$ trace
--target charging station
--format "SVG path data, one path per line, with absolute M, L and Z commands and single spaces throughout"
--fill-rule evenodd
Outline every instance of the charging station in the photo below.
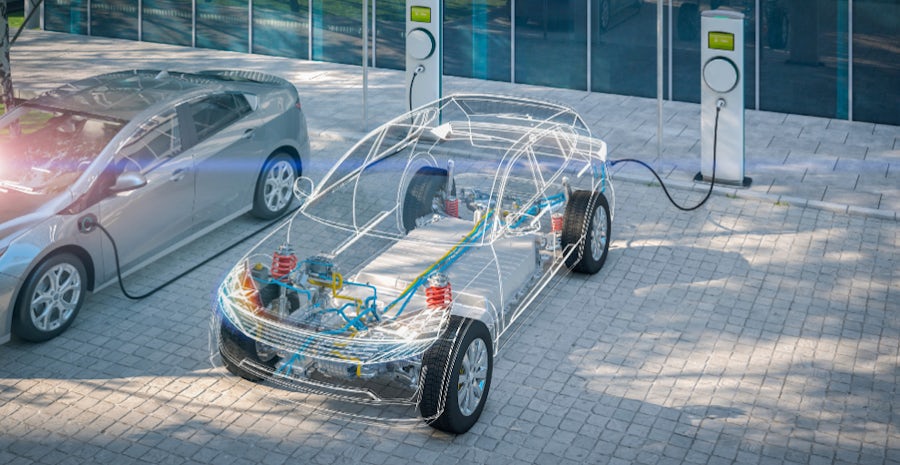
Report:
M 744 175 L 745 160 L 744 141 L 744 13 L 726 10 L 712 10 L 701 13 L 701 170 L 695 179 L 708 181 L 713 178 L 713 161 L 715 157 L 715 182 L 749 187 L 751 180 Z
M 406 87 L 408 94 L 408 104 L 410 110 L 442 98 L 442 59 L 443 55 L 442 42 L 443 4 L 442 0 L 406 0 Z

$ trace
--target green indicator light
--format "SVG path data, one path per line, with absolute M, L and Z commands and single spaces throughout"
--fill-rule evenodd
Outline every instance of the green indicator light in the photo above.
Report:
M 708 36 L 708 48 L 713 49 L 730 51 L 734 51 L 734 34 L 730 33 L 709 31 Z
M 422 6 L 412 6 L 410 10 L 410 19 L 412 22 L 431 23 L 431 8 Z

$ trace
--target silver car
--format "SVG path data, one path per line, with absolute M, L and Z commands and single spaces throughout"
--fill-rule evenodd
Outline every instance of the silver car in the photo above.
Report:
M 9 341 L 12 333 L 28 341 L 47 341 L 66 330 L 81 308 L 87 293 L 114 283 L 117 270 L 110 240 L 90 227 L 98 223 L 110 233 L 120 253 L 121 271 L 127 274 L 248 211 L 264 219 L 276 218 L 291 208 L 292 186 L 310 156 L 306 124 L 295 86 L 280 78 L 255 72 L 207 71 L 194 74 L 144 70 L 111 73 L 71 83 L 23 104 L 0 118 L 0 344 Z

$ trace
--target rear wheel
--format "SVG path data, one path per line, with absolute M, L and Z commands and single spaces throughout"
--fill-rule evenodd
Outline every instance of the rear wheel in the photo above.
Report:
M 404 230 L 408 232 L 415 229 L 417 219 L 432 212 L 435 198 L 447 184 L 448 172 L 440 168 L 426 166 L 421 168 L 413 175 L 405 195 L 403 206 L 402 217 Z
M 436 429 L 455 434 L 465 433 L 473 426 L 480 416 L 487 399 L 491 382 L 493 359 L 492 340 L 488 329 L 481 321 L 452 316 L 447 329 L 442 336 L 426 353 L 423 360 L 424 375 L 422 398 L 420 402 L 420 412 L 427 423 Z
M 256 216 L 263 219 L 274 219 L 285 213 L 290 206 L 293 196 L 293 185 L 299 174 L 293 157 L 284 152 L 276 152 L 267 160 L 259 177 L 256 186 L 252 213 Z
M 575 244 L 576 249 L 566 258 L 566 266 L 577 272 L 589 274 L 597 273 L 602 267 L 608 254 L 611 222 L 609 211 L 608 201 L 602 193 L 591 191 L 574 191 L 570 197 L 565 209 L 561 241 L 564 251 L 567 246 Z
M 82 305 L 86 292 L 86 271 L 81 261 L 75 256 L 69 253 L 62 253 L 50 257 L 41 263 L 28 277 L 15 309 L 12 324 L 12 332 L 26 341 L 41 342 L 54 338 L 66 330 L 75 318 Z

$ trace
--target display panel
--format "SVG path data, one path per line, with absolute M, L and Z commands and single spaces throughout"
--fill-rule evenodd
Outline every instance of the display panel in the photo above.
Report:
M 410 20 L 414 22 L 431 23 L 431 8 L 427 7 L 419 6 L 412 6 L 410 9 Z
M 710 31 L 708 34 L 708 47 L 711 49 L 731 51 L 734 51 L 734 34 L 724 32 Z

